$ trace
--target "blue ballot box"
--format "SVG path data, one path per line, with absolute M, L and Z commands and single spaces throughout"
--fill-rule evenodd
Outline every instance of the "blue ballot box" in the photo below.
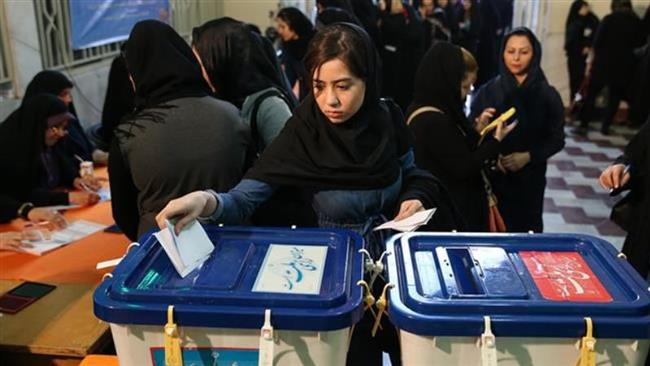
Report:
M 164 365 L 182 359 L 185 365 L 291 365 L 295 364 L 344 365 L 351 327 L 362 318 L 362 288 L 355 283 L 363 278 L 362 256 L 357 252 L 363 247 L 363 240 L 358 234 L 346 230 L 246 228 L 206 226 L 207 235 L 216 247 L 209 258 L 200 266 L 183 278 L 176 271 L 155 237 L 150 233 L 142 238 L 138 247 L 130 251 L 110 276 L 103 281 L 94 294 L 94 310 L 97 318 L 109 322 L 121 366 Z
M 387 245 L 387 259 L 388 281 L 395 286 L 389 291 L 388 314 L 400 332 L 403 363 L 409 365 L 643 365 L 648 351 L 650 335 L 650 288 L 610 243 L 591 236 L 564 234 L 457 234 L 410 233 L 393 236 Z

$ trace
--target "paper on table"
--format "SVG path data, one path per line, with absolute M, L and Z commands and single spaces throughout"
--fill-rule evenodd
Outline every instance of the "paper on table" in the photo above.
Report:
M 83 238 L 94 233 L 104 229 L 109 225 L 106 225 L 83 220 L 79 220 L 72 222 L 64 229 L 52 232 L 51 240 L 39 240 L 35 241 L 25 240 L 23 242 L 32 246 L 29 248 L 23 248 L 23 251 L 30 254 L 41 255 L 49 251 Z
M 206 260 L 214 249 L 214 245 L 210 240 L 202 226 L 195 220 L 188 224 L 177 236 L 174 231 L 174 225 L 166 219 L 167 227 L 154 234 L 170 259 L 175 268 L 181 277 L 185 277 Z
M 373 231 L 388 229 L 392 229 L 397 231 L 406 232 L 414 231 L 421 226 L 426 224 L 432 217 L 436 210 L 436 208 L 431 209 L 418 212 L 405 219 L 397 221 L 393 220 L 387 222 L 374 228 Z

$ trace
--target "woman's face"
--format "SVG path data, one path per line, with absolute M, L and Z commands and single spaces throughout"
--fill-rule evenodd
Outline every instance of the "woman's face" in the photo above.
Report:
M 472 6 L 472 4 L 471 0 L 462 0 L 462 4 L 465 11 L 467 11 L 471 10 Z
M 583 17 L 588 15 L 590 10 L 588 4 L 583 4 L 579 10 L 579 15 Z
M 54 146 L 57 142 L 68 134 L 67 128 L 68 126 L 68 120 L 56 126 L 50 127 L 46 129 L 45 134 L 44 140 L 46 147 L 50 147 Z
M 285 21 L 279 18 L 276 18 L 276 28 L 281 39 L 285 42 L 293 40 L 298 39 L 298 35 L 293 31 Z
M 69 106 L 72 102 L 72 97 L 71 92 L 72 88 L 65 88 L 60 92 L 58 96 L 61 101 L 65 103 L 66 106 Z
M 471 72 L 466 74 L 465 75 L 465 76 L 461 82 L 461 100 L 465 101 L 468 95 L 471 90 L 472 86 L 476 81 L 477 77 L 477 73 L 475 72 Z
M 447 6 L 449 1 L 447 0 L 438 0 L 438 6 L 442 8 L 448 7 Z
M 526 75 L 527 73 L 533 57 L 533 47 L 529 40 L 526 36 L 518 35 L 513 35 L 507 41 L 503 56 L 506 67 L 513 75 L 518 76 Z
M 335 124 L 344 123 L 354 115 L 363 105 L 365 93 L 365 82 L 352 73 L 344 62 L 338 59 L 334 59 L 324 63 L 315 70 L 313 77 L 313 90 L 316 101 L 321 112 L 328 118 L 330 122 Z

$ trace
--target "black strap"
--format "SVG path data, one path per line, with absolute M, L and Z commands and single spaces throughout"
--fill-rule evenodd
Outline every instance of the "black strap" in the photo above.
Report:
M 278 97 L 284 101 L 288 107 L 290 104 L 284 95 L 278 90 L 273 88 L 264 92 L 257 97 L 254 102 L 251 110 L 250 119 L 251 142 L 250 144 L 247 153 L 245 165 L 245 171 L 250 169 L 261 153 L 263 144 L 258 129 L 257 116 L 260 106 L 267 98 L 274 97 Z

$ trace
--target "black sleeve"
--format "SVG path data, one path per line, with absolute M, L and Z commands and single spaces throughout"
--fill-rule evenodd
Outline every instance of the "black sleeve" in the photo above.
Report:
M 415 118 L 409 126 L 415 137 L 415 144 L 414 149 L 416 166 L 442 174 L 450 181 L 462 181 L 477 175 L 484 166 L 490 165 L 490 161 L 497 157 L 499 150 L 499 142 L 489 134 L 475 150 L 470 148 L 467 141 L 467 137 L 463 135 L 457 126 L 444 115 L 437 113 L 425 113 Z
M 125 161 L 116 138 L 111 143 L 109 158 L 108 168 L 111 193 L 112 212 L 114 220 L 118 226 L 130 240 L 135 241 L 137 240 L 139 222 L 140 218 L 137 203 L 137 190 L 134 184 L 129 168 Z
M 650 149 L 650 122 L 646 122 L 637 133 L 630 141 L 626 147 L 623 155 L 617 159 L 617 162 L 625 164 L 630 164 L 632 167 L 631 171 L 633 176 L 646 175 L 649 173 L 642 170 L 650 163 L 645 161 L 648 154 L 647 150 Z
M 17 212 L 21 205 L 21 202 L 18 201 L 9 196 L 4 195 L 0 195 L 0 222 L 5 223 L 3 222 L 8 222 L 12 220 L 17 217 Z
M 564 107 L 560 95 L 553 87 L 549 87 L 546 93 L 547 95 L 545 99 L 547 101 L 546 106 L 547 110 L 546 119 L 544 122 L 544 134 L 543 141 L 531 149 L 530 153 L 531 163 L 543 162 L 547 160 L 553 155 L 561 150 L 565 144 L 564 121 Z

